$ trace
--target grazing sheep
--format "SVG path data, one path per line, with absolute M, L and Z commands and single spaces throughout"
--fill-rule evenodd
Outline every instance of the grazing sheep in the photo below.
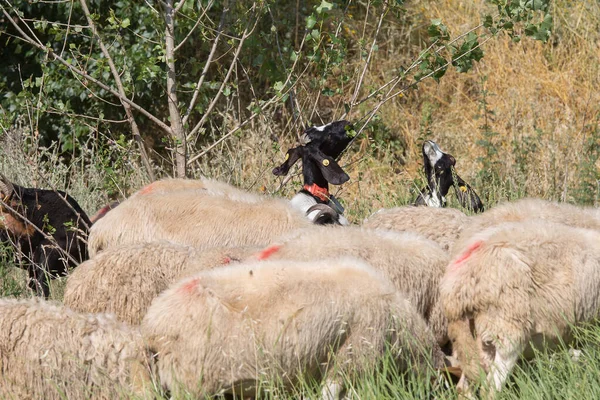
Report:
M 451 155 L 443 152 L 435 142 L 428 140 L 423 143 L 422 152 L 425 172 L 428 182 L 427 188 L 423 189 L 415 201 L 415 205 L 426 205 L 432 207 L 446 207 L 446 195 L 451 187 L 455 187 L 457 198 L 461 205 L 466 208 L 475 212 L 480 212 L 484 210 L 483 205 L 479 197 L 473 189 L 458 175 L 454 169 L 456 162 L 455 158 Z
M 108 398 L 120 398 L 143 395 L 150 387 L 149 357 L 139 332 L 117 321 L 110 315 L 79 314 L 62 306 L 37 299 L 21 300 L 0 298 L 0 398 L 59 399 Z
M 266 196 L 245 191 L 232 185 L 202 176 L 199 180 L 187 179 L 169 178 L 153 182 L 147 185 L 130 196 L 130 198 L 146 195 L 151 193 L 158 194 L 168 194 L 176 191 L 187 190 L 197 191 L 198 195 L 202 194 L 216 196 L 221 196 L 232 200 L 252 203 L 256 203 L 264 200 Z
M 443 356 L 423 320 L 392 284 L 367 265 L 353 259 L 333 259 L 309 263 L 286 261 L 239 264 L 200 273 L 180 281 L 156 298 L 143 321 L 141 329 L 150 349 L 156 354 L 156 363 L 161 384 L 177 398 L 179 389 L 194 397 L 203 397 L 223 393 L 235 393 L 247 397 L 256 395 L 258 381 L 264 379 L 281 381 L 288 388 L 303 378 L 309 381 L 325 377 L 332 386 L 324 390 L 341 389 L 338 377 L 373 372 L 387 348 L 397 361 L 400 369 L 406 369 L 409 361 L 421 366 L 427 363 L 436 367 L 442 367 Z
M 537 220 L 501 224 L 474 235 L 463 250 L 449 265 L 440 285 L 441 298 L 449 323 L 449 334 L 464 374 L 460 381 L 463 388 L 468 387 L 468 382 L 477 379 L 481 367 L 487 375 L 488 382 L 495 390 L 499 390 L 521 355 L 531 356 L 531 349 L 554 344 L 561 340 L 568 341 L 571 326 L 600 317 L 600 232 Z
M 176 280 L 195 272 L 230 263 L 255 252 L 257 248 L 219 248 L 200 250 L 187 246 L 166 242 L 152 242 L 140 244 L 114 247 L 81 264 L 68 278 L 64 295 L 64 304 L 76 311 L 92 313 L 114 313 L 119 320 L 135 325 L 139 324 L 154 298 Z
M 540 219 L 576 227 L 600 230 L 600 215 L 596 208 L 589 208 L 577 206 L 565 203 L 560 203 L 534 198 L 527 198 L 499 204 L 479 215 L 470 217 L 469 223 L 463 230 L 459 238 L 455 243 L 453 255 L 465 248 L 466 243 L 475 235 L 479 232 L 487 228 L 506 222 L 512 222 L 529 220 L 534 219 Z
M 230 247 L 260 245 L 270 242 L 281 235 L 297 228 L 312 226 L 311 222 L 300 212 L 290 206 L 288 201 L 281 199 L 269 199 L 256 203 L 241 202 L 221 197 L 196 195 L 194 191 L 179 191 L 167 194 L 156 194 L 150 193 L 122 203 L 92 226 L 88 240 L 89 253 L 92 258 L 99 252 L 113 246 L 165 240 L 202 249 L 213 247 Z
M 414 232 L 422 235 L 435 242 L 448 252 L 461 233 L 464 227 L 469 224 L 470 218 L 460 211 L 452 208 L 429 208 L 409 206 L 386 209 L 381 209 L 366 219 L 362 226 L 369 229 L 382 229 L 403 232 Z
M 275 242 L 270 246 L 252 256 L 253 259 L 314 261 L 343 256 L 355 257 L 363 260 L 382 273 L 395 285 L 398 290 L 406 294 L 407 298 L 430 325 L 433 332 L 441 346 L 447 342 L 446 322 L 441 305 L 438 301 L 438 285 L 449 259 L 448 255 L 436 243 L 416 234 L 362 229 L 358 227 L 348 227 L 340 228 L 315 226 L 309 229 L 296 231 Z
M 23 256 L 24 266 L 27 270 L 29 278 L 28 286 L 36 293 L 47 298 L 49 294 L 49 279 L 65 275 L 69 269 L 88 258 L 85 240 L 91 221 L 75 200 L 64 192 L 22 187 L 12 183 L 0 174 L 0 231 L 5 232 L 0 235 L 2 242 L 14 244 Z

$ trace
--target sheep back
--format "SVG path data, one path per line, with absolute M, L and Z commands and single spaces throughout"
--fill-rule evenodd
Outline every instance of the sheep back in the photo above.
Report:
M 80 314 L 56 304 L 34 299 L 28 300 L 0 299 L 0 397 L 7 397 L 56 399 L 71 398 L 113 398 L 144 394 L 150 386 L 149 361 L 140 334 L 108 315 Z
M 130 244 L 162 240 L 166 240 L 203 249 L 213 247 L 228 247 L 262 245 L 293 229 L 312 225 L 302 213 L 292 208 L 286 200 L 270 198 L 256 203 L 237 201 L 217 196 L 201 196 L 195 191 L 179 191 L 165 194 L 150 193 L 126 200 L 92 226 L 88 240 L 90 255 L 93 256 L 100 251 L 116 245 Z
M 459 210 L 451 208 L 405 206 L 388 209 L 383 209 L 378 211 L 366 219 L 362 225 L 364 228 L 375 229 L 382 229 L 403 232 L 415 232 L 439 244 L 444 250 L 448 251 L 460 235 L 463 229 L 469 222 L 469 217 Z
M 373 230 L 357 227 L 324 227 L 314 226 L 308 229 L 297 230 L 251 257 L 255 259 L 313 261 L 344 256 L 356 257 L 365 261 L 375 269 L 381 272 L 395 285 L 396 289 L 404 293 L 409 300 L 429 323 L 436 337 L 442 345 L 447 341 L 446 332 L 446 319 L 438 303 L 438 285 L 449 259 L 448 255 L 434 242 L 414 233 Z
M 516 222 L 537 219 L 563 224 L 576 227 L 600 230 L 600 220 L 597 209 L 581 207 L 565 203 L 554 202 L 541 199 L 531 198 L 520 199 L 520 200 L 502 203 L 492 208 L 481 214 L 470 217 L 470 221 L 468 225 L 464 227 L 452 250 L 452 256 L 456 256 L 466 248 L 466 244 L 471 238 L 487 228 L 507 222 Z
M 173 392 L 179 387 L 195 395 L 202 396 L 225 392 L 242 392 L 245 397 L 255 395 L 257 381 L 264 378 L 281 380 L 287 385 L 293 385 L 300 377 L 311 380 L 321 378 L 331 366 L 331 352 L 335 352 L 337 364 L 344 373 L 368 372 L 388 345 L 401 365 L 404 357 L 437 364 L 441 362 L 440 352 L 423 320 L 392 284 L 367 265 L 356 260 L 340 259 L 309 263 L 286 261 L 253 262 L 207 271 L 181 280 L 154 300 L 142 324 L 142 331 L 150 347 L 157 355 L 157 365 L 161 383 Z
M 153 299 L 173 282 L 183 276 L 236 261 L 255 251 L 257 248 L 219 248 L 200 250 L 188 246 L 167 242 L 152 242 L 140 244 L 115 247 L 102 252 L 92 259 L 80 265 L 68 278 L 64 296 L 64 304 L 79 312 L 97 313 L 101 312 L 114 313 L 119 320 L 135 325 L 140 323 Z

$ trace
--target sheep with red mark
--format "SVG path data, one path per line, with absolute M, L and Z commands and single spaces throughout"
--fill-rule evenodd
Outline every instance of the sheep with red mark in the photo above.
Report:
M 228 264 L 234 262 L 255 252 L 257 248 L 214 248 L 201 250 L 188 246 L 165 242 L 155 242 L 113 247 L 80 265 L 68 278 L 64 294 L 64 304 L 78 312 L 99 313 L 105 312 L 115 314 L 119 320 L 136 325 L 140 323 L 153 299 L 173 282 L 189 274 Z
M 444 250 L 449 251 L 464 229 L 470 222 L 470 218 L 462 212 L 456 209 L 450 208 L 443 208 L 406 206 L 387 209 L 381 209 L 366 219 L 362 225 L 364 228 L 373 229 L 382 229 L 400 232 L 415 232 L 439 244 Z
M 296 231 L 274 242 L 268 247 L 250 258 L 261 260 L 287 260 L 314 261 L 345 256 L 355 257 L 363 260 L 382 273 L 395 285 L 396 289 L 406 294 L 407 298 L 430 325 L 433 332 L 441 346 L 447 342 L 447 326 L 442 306 L 439 302 L 438 285 L 449 259 L 449 255 L 434 242 L 414 233 L 403 233 L 352 227 L 337 228 L 331 227 L 313 227 L 309 229 Z
M 131 328 L 108 315 L 79 314 L 61 305 L 36 299 L 21 300 L 11 299 L 0 299 L 0 384 L 0 397 L 26 399 L 65 399 L 142 397 L 151 390 L 151 359 L 139 331 Z
M 253 203 L 259 202 L 265 199 L 266 196 L 259 194 L 249 192 L 229 184 L 213 179 L 202 177 L 198 179 L 169 178 L 153 182 L 142 188 L 129 197 L 132 198 L 149 194 L 167 194 L 179 191 L 196 191 L 198 195 L 202 195 L 221 196 L 232 200 Z
M 454 246 L 453 255 L 461 252 L 467 243 L 482 230 L 506 222 L 513 222 L 537 219 L 545 220 L 551 222 L 560 223 L 576 227 L 600 230 L 600 214 L 596 208 L 576 206 L 569 204 L 550 201 L 534 198 L 526 198 L 519 200 L 501 203 L 481 214 L 470 217 L 469 222 L 463 229 Z
M 502 223 L 473 235 L 458 255 L 449 265 L 440 285 L 441 298 L 449 324 L 449 333 L 455 353 L 463 369 L 460 388 L 468 391 L 470 382 L 477 380 L 483 370 L 491 387 L 499 391 L 520 356 L 531 357 L 533 348 L 551 346 L 561 341 L 569 342 L 572 326 L 597 319 L 600 314 L 600 232 L 539 220 Z
M 29 278 L 28 286 L 40 296 L 48 297 L 50 293 L 49 280 L 57 277 L 66 275 L 67 271 L 88 258 L 85 239 L 91 222 L 86 214 L 72 197 L 61 191 L 27 188 L 16 185 L 0 174 L 0 240 L 15 245 L 22 254 L 23 265 L 27 270 Z
M 423 368 L 426 364 L 442 367 L 443 356 L 421 316 L 390 282 L 365 263 L 349 258 L 314 262 L 270 261 L 245 263 L 204 272 L 189 277 L 175 284 L 155 299 L 143 321 L 141 329 L 150 349 L 156 354 L 156 364 L 161 384 L 175 396 L 205 397 L 223 393 L 235 393 L 245 398 L 257 395 L 259 381 L 266 378 L 292 388 L 301 378 L 308 381 L 325 379 L 324 395 L 334 395 L 342 389 L 340 377 L 372 373 L 386 350 L 390 351 L 402 371 L 411 362 Z
M 89 253 L 93 257 L 101 251 L 115 246 L 165 240 L 202 249 L 214 247 L 229 247 L 263 245 L 293 230 L 314 225 L 302 213 L 291 207 L 287 200 L 270 198 L 256 203 L 242 202 L 216 196 L 199 196 L 193 191 L 178 191 L 167 194 L 155 194 L 151 193 L 123 202 L 92 226 L 88 240 Z

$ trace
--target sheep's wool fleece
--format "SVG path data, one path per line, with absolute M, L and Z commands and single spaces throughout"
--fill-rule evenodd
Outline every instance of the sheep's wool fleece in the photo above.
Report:
M 138 332 L 106 315 L 79 314 L 61 306 L 36 299 L 26 300 L 0 299 L 0 398 L 37 399 L 80 399 L 95 398 L 110 399 L 142 394 L 141 389 L 149 383 L 146 354 L 141 337 Z
M 102 252 L 92 259 L 83 263 L 71 273 L 67 281 L 64 297 L 64 304 L 79 312 L 97 313 L 102 312 L 115 314 L 119 320 L 135 325 L 139 325 L 153 299 L 176 280 L 189 274 L 228 264 L 255 252 L 257 248 L 216 248 L 201 250 L 188 246 L 164 241 L 113 247 Z
M 91 227 L 88 242 L 90 257 L 94 257 L 99 252 L 114 246 L 164 240 L 204 249 L 212 247 L 227 247 L 263 245 L 296 228 L 311 226 L 311 222 L 299 211 L 292 208 L 289 202 L 283 199 L 269 198 L 257 202 L 234 200 L 225 197 L 210 195 L 200 195 L 193 189 L 168 193 L 151 193 L 133 196 L 108 213 Z
M 487 228 L 507 222 L 515 222 L 539 219 L 551 222 L 563 224 L 574 227 L 600 230 L 600 211 L 596 208 L 581 207 L 565 203 L 560 203 L 534 198 L 527 198 L 518 200 L 502 203 L 482 213 L 469 218 L 469 224 L 465 226 L 450 253 L 455 256 L 462 252 L 471 238 Z
M 571 324 L 576 324 L 595 319 L 600 315 L 600 232 L 539 220 L 500 224 L 474 235 L 463 250 L 449 265 L 440 285 L 441 299 L 451 325 L 463 323 L 466 318 L 472 319 L 478 340 L 496 344 L 509 348 L 515 346 L 524 350 L 534 336 L 543 337 L 538 343 L 550 344 L 559 338 L 569 340 Z M 457 344 L 463 353 L 477 354 L 479 350 L 471 347 L 477 344 L 466 335 L 458 334 L 457 338 L 467 339 Z M 451 333 L 455 328 L 460 334 L 461 326 L 452 326 Z
M 439 244 L 444 250 L 449 251 L 465 226 L 469 223 L 470 218 L 462 212 L 456 209 L 450 208 L 443 208 L 416 206 L 407 206 L 388 209 L 382 209 L 370 216 L 362 225 L 364 228 L 375 229 L 383 229 L 401 232 L 415 232 Z
M 307 229 L 297 230 L 283 237 L 255 257 L 277 260 L 315 261 L 346 256 L 355 257 L 364 261 L 388 278 L 395 286 L 397 290 L 401 291 L 429 323 L 438 341 L 442 346 L 447 340 L 447 326 L 442 307 L 438 300 L 438 285 L 449 259 L 449 255 L 434 242 L 412 232 L 395 232 L 352 227 L 313 226 Z
M 157 355 L 157 363 L 161 384 L 177 394 L 178 386 L 196 396 L 212 395 L 221 392 L 241 392 L 245 396 L 254 396 L 258 379 L 276 380 L 292 386 L 301 375 L 306 379 L 318 379 L 327 373 L 334 352 L 340 373 L 369 372 L 388 346 L 401 364 L 409 358 L 420 361 L 439 362 L 441 353 L 425 323 L 411 305 L 397 292 L 392 284 L 363 262 L 348 258 L 308 263 L 287 261 L 245 263 L 204 272 L 182 280 L 160 295 L 153 303 L 142 323 L 142 331 L 150 347 Z

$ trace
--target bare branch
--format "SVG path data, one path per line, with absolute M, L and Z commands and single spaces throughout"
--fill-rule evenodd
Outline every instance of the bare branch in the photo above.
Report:
M 191 36 L 195 29 L 199 26 L 202 19 L 206 14 L 209 8 L 210 9 L 214 3 L 214 0 L 208 4 L 206 8 L 203 12 L 197 19 L 194 25 L 190 30 L 183 40 L 175 47 L 174 52 L 177 52 Z M 179 4 L 183 4 L 184 0 L 181 0 L 183 1 Z M 176 10 L 177 14 L 178 10 Z
M 207 73 L 210 65 L 214 56 L 222 31 L 225 19 L 225 17 L 229 10 L 228 6 L 225 6 L 222 13 L 217 32 L 217 34 L 214 40 L 213 45 L 210 52 L 202 72 L 198 81 L 191 100 L 186 112 L 182 120 L 183 125 L 187 124 L 191 112 L 195 106 L 198 96 Z
M 121 97 L 126 97 L 126 95 L 120 76 L 110 54 L 104 44 L 98 33 L 90 12 L 88 8 L 86 0 L 79 0 L 93 35 L 107 60 L 107 61 Z M 139 148 L 142 159 L 151 180 L 154 181 L 155 177 L 146 149 L 137 124 L 134 118 L 130 104 L 124 101 L 121 101 L 131 126 L 133 136 Z
M 366 73 L 370 64 L 377 40 L 378 35 L 384 18 L 387 13 L 388 7 L 389 5 L 387 1 L 384 4 L 384 8 L 381 13 L 375 33 L 373 37 L 373 40 L 371 45 L 369 51 L 363 70 L 359 79 L 357 82 L 353 95 L 350 101 L 350 110 L 348 110 L 348 114 L 351 111 L 353 104 L 358 96 L 360 90 Z
M 246 27 L 235 52 L 234 56 L 227 73 L 218 91 L 207 108 L 204 114 L 201 119 L 192 130 L 189 134 L 188 138 L 192 137 L 197 134 L 200 129 L 205 123 L 212 111 L 220 97 L 222 93 L 224 88 L 228 81 L 235 66 L 240 53 L 242 48 L 245 41 L 252 33 L 258 24 L 259 18 L 255 18 L 254 24 L 249 31 L 249 23 Z M 254 3 L 252 7 L 253 8 L 257 5 Z

